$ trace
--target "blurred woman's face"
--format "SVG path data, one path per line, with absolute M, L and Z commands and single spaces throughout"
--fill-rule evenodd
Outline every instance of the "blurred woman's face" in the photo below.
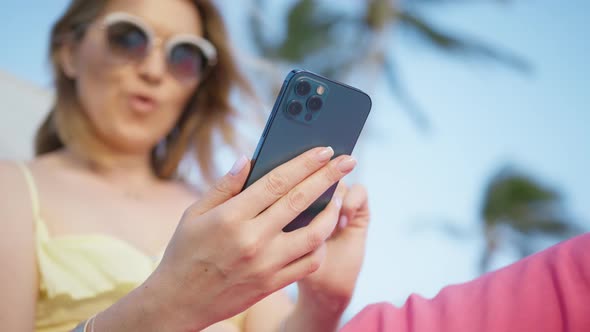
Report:
M 191 47 L 174 42 L 180 36 L 185 39 L 193 37 L 199 41 L 202 31 L 201 21 L 195 6 L 188 0 L 114 0 L 109 2 L 104 14 L 89 26 L 84 37 L 71 53 L 69 75 L 76 79 L 77 93 L 82 109 L 87 115 L 99 139 L 109 146 L 121 151 L 137 153 L 149 151 L 171 131 L 189 100 L 196 90 L 201 72 L 191 52 Z M 142 30 L 134 31 L 131 25 L 122 24 L 108 29 L 107 21 L 114 16 L 139 23 L 139 27 L 146 28 L 150 36 L 142 35 Z M 123 55 L 119 54 L 117 46 L 125 47 Z M 143 39 L 149 39 L 152 43 L 146 47 Z M 172 50 L 170 45 L 180 45 Z

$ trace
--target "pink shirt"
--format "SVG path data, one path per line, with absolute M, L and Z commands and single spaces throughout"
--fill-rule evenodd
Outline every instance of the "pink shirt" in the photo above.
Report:
M 367 307 L 345 325 L 341 332 L 369 332 L 373 331 L 410 332 L 487 332 L 495 331 L 533 332 L 590 331 L 590 234 L 585 234 L 559 244 L 546 250 L 528 257 L 509 266 L 481 277 L 468 283 L 446 287 L 435 298 L 428 300 L 416 295 L 411 295 L 401 309 L 387 303 L 374 304 Z

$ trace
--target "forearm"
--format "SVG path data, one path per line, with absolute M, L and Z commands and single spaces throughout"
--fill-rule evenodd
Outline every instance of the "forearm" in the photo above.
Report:
M 107 331 L 115 332 L 132 331 L 162 331 L 162 327 L 173 324 L 170 320 L 168 315 L 162 312 L 158 312 L 158 305 L 153 297 L 149 296 L 150 290 L 143 285 L 139 288 L 134 290 L 115 304 L 99 314 L 94 323 L 96 332 Z M 179 329 L 171 328 L 170 331 L 180 331 Z
M 157 331 L 162 329 L 158 328 L 167 324 L 165 316 L 157 312 L 155 301 L 146 296 L 147 291 L 143 285 L 138 289 L 134 290 L 110 307 L 96 315 L 81 323 L 70 332 L 103 331 L 110 331 L 114 332 L 123 331 Z
M 127 332 L 131 331 L 154 332 L 168 331 L 175 332 L 197 331 L 206 327 L 206 324 L 199 324 L 198 316 L 183 314 L 181 309 L 175 304 L 166 300 L 167 296 L 163 296 L 165 285 L 154 282 L 147 282 L 135 289 L 110 307 L 98 314 L 93 323 L 95 332 Z

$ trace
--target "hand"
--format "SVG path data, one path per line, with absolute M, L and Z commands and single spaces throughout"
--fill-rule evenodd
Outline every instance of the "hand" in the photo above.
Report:
M 158 268 L 146 282 L 144 288 L 151 289 L 160 305 L 158 315 L 166 317 L 182 330 L 198 330 L 243 311 L 266 296 L 302 278 L 318 269 L 323 259 L 322 245 L 335 228 L 340 207 L 334 200 L 312 222 L 309 226 L 295 232 L 285 233 L 281 230 L 324 192 L 353 169 L 356 163 L 350 156 L 340 156 L 329 161 L 333 154 L 332 149 L 315 148 L 280 166 L 240 193 L 249 171 L 249 162 L 242 160 L 243 167 L 227 174 L 200 200 L 188 209 L 183 216 Z
M 300 294 L 300 302 L 303 307 L 310 308 L 322 308 L 321 310 L 340 314 L 344 311 L 351 299 L 364 257 L 368 226 L 370 218 L 367 193 L 364 187 L 360 185 L 355 185 L 349 188 L 345 184 L 340 183 L 334 196 L 342 197 L 343 201 L 338 226 L 325 244 L 326 256 L 325 260 L 317 271 L 307 276 L 298 283 Z

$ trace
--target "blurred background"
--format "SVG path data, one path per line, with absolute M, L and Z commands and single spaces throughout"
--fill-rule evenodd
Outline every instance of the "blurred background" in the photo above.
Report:
M 354 154 L 360 161 L 351 181 L 364 183 L 369 189 L 372 218 L 366 259 L 347 318 L 371 302 L 389 301 L 400 306 L 412 292 L 430 298 L 446 285 L 464 282 L 490 270 L 496 269 L 590 228 L 590 92 L 588 88 L 590 43 L 588 39 L 590 2 L 583 0 L 558 1 L 478 0 L 249 0 L 245 1 L 216 1 L 224 13 L 241 65 L 254 82 L 265 106 L 258 112 L 242 110 L 245 119 L 259 113 L 264 121 L 285 75 L 294 67 L 306 68 L 363 89 L 373 97 L 373 110 Z M 46 47 L 50 26 L 67 5 L 68 0 L 57 0 L 32 3 L 3 2 L 0 6 L 0 114 L 0 159 L 31 159 L 33 133 L 53 99 Z M 261 124 L 250 126 L 246 134 L 255 144 L 261 129 Z M 220 156 L 222 170 L 230 167 L 232 159 Z

